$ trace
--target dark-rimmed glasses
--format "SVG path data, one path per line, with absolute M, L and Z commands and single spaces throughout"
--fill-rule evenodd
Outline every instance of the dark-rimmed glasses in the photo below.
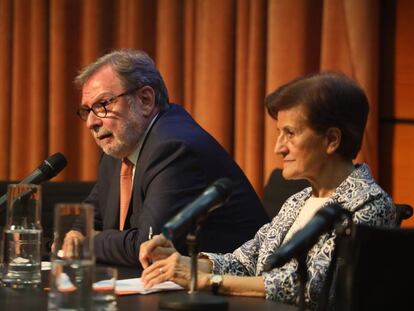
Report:
M 91 110 L 97 117 L 101 118 L 105 118 L 107 115 L 107 111 L 108 113 L 106 106 L 112 103 L 117 99 L 123 96 L 128 95 L 140 88 L 138 87 L 133 89 L 132 89 L 118 95 L 112 97 L 108 99 L 99 101 L 94 103 L 90 108 L 86 107 L 82 107 L 78 108 L 77 113 L 77 114 L 82 121 L 86 121 Z

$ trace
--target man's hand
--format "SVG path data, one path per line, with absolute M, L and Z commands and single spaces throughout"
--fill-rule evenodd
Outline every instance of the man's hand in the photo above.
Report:
M 168 240 L 161 234 L 159 235 L 155 235 L 152 239 L 145 242 L 141 244 L 140 249 L 139 256 L 139 260 L 144 269 L 148 267 L 153 261 L 157 261 L 168 257 L 176 251 L 172 243 Z
M 82 242 L 85 238 L 82 234 L 82 233 L 76 230 L 70 230 L 65 236 L 64 240 L 62 244 L 61 249 L 57 250 L 56 251 L 56 246 L 54 242 L 52 245 L 52 252 L 56 253 L 58 258 L 68 259 L 75 258 L 79 257 L 81 250 L 80 248 L 82 247 Z

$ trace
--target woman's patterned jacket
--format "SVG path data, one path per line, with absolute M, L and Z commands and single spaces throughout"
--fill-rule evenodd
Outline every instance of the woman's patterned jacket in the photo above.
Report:
M 294 222 L 305 203 L 312 193 L 310 187 L 292 196 L 285 202 L 280 211 L 271 222 L 261 227 L 253 239 L 246 242 L 232 253 L 222 254 L 203 253 L 213 261 L 213 274 L 227 274 L 243 276 L 264 276 L 266 298 L 286 303 L 296 303 L 299 282 L 297 271 L 297 262 L 294 258 L 280 268 L 275 268 L 268 272 L 263 272 L 263 266 L 269 256 L 273 254 L 281 245 L 287 232 Z M 376 184 L 366 164 L 356 165 L 356 169 L 341 183 L 323 206 L 338 203 L 344 208 L 352 212 L 354 223 L 361 223 L 376 226 L 394 226 L 396 222 L 396 210 L 391 198 Z M 315 307 L 319 299 L 323 284 L 333 253 L 335 235 L 333 231 L 321 236 L 318 241 L 310 250 L 306 259 L 308 270 L 308 281 L 306 289 L 306 299 L 310 307 Z

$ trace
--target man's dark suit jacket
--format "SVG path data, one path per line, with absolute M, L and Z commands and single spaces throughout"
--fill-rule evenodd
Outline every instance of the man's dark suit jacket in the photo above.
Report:
M 97 261 L 130 266 L 140 266 L 138 258 L 140 244 L 148 239 L 149 226 L 153 226 L 154 234 L 160 233 L 163 225 L 184 207 L 202 193 L 208 186 L 221 177 L 228 177 L 233 183 L 233 190 L 227 202 L 209 215 L 201 230 L 199 250 L 213 252 L 230 252 L 252 237 L 255 233 L 268 219 L 258 197 L 240 168 L 214 138 L 201 128 L 181 106 L 172 104 L 167 110 L 161 112 L 144 141 L 138 160 L 135 172 L 132 198 L 123 232 L 119 230 L 119 178 L 121 161 L 104 154 L 100 163 L 98 180 L 86 201 L 93 203 L 96 207 L 95 220 L 95 229 L 103 231 L 95 236 L 95 250 Z M 186 253 L 185 236 L 174 242 L 177 249 L 182 253 Z

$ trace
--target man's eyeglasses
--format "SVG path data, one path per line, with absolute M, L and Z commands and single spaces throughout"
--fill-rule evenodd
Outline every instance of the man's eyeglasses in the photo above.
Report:
M 99 101 L 93 104 L 90 108 L 86 107 L 82 107 L 78 108 L 77 113 L 81 120 L 86 121 L 91 110 L 97 117 L 101 118 L 105 118 L 107 114 L 108 110 L 107 112 L 106 106 L 112 103 L 117 99 L 123 96 L 128 95 L 132 93 L 138 89 L 140 87 L 138 87 L 120 94 L 112 97 L 108 99 Z

